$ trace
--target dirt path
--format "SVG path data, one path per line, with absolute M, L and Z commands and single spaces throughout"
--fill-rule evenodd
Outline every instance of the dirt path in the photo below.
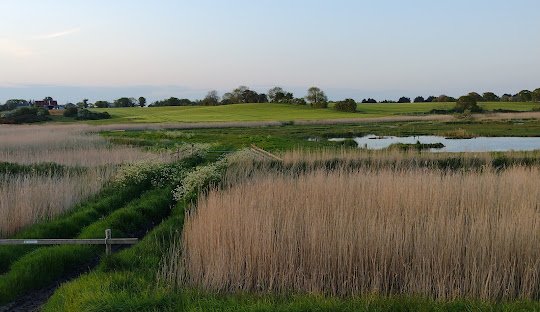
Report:
M 44 288 L 34 291 L 33 291 L 18 298 L 14 301 L 10 303 L 0 307 L 0 312 L 15 312 L 40 311 L 41 306 L 47 301 L 62 284 L 71 280 L 75 279 L 81 275 L 90 272 L 99 262 L 99 256 L 89 263 L 75 271 L 54 282 L 50 285 Z

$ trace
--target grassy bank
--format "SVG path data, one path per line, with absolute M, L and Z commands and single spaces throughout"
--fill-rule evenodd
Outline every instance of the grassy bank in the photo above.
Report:
M 100 255 L 104 252 L 100 246 L 57 246 L 53 247 L 40 248 L 23 256 L 11 264 L 10 270 L 0 277 L 0 303 L 6 303 L 27 292 L 47 286 L 68 273 L 83 267 L 95 257 Z M 113 229 L 113 236 L 119 237 L 135 235 L 152 227 L 152 223 L 157 223 L 168 214 L 172 198 L 170 189 L 165 188 L 147 192 L 137 201 L 125 206 L 102 219 L 83 228 L 81 234 L 76 238 L 98 238 L 103 237 L 104 230 L 108 228 Z
M 46 221 L 30 226 L 17 233 L 11 238 L 73 238 L 77 236 L 83 228 L 123 206 L 130 201 L 137 200 L 139 194 L 149 186 L 149 180 L 142 183 L 137 183 L 121 188 L 116 186 L 110 187 L 86 202 L 80 204 L 70 211 L 50 221 Z M 36 249 L 36 247 L 26 246 L 3 246 L 0 250 L 0 273 L 6 272 L 9 268 L 12 262 L 29 252 Z

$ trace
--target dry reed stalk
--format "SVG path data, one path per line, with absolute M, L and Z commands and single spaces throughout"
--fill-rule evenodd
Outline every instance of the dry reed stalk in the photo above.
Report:
M 0 126 L 0 161 L 13 162 L 28 164 L 32 163 L 53 162 L 65 165 L 80 166 L 95 166 L 121 164 L 141 160 L 167 161 L 171 155 L 146 152 L 136 148 L 125 146 L 113 146 L 100 136 L 90 133 L 94 129 L 85 125 L 67 125 L 39 126 L 32 125 L 28 126 Z
M 337 160 L 344 162 L 363 160 L 373 160 L 381 163 L 390 162 L 398 162 L 413 160 L 420 162 L 428 160 L 435 160 L 453 158 L 460 158 L 464 160 L 476 159 L 480 159 L 488 161 L 492 161 L 492 154 L 487 152 L 479 153 L 440 153 L 409 151 L 402 151 L 393 149 L 385 150 L 347 149 L 349 148 L 336 149 L 334 148 L 326 148 L 328 149 L 306 150 L 299 149 L 288 151 L 281 156 L 286 164 L 294 164 L 302 162 L 311 163 L 326 161 Z M 517 156 L 517 154 L 506 153 L 509 156 Z M 527 155 L 525 152 L 521 154 Z
M 69 209 L 89 196 L 98 192 L 104 183 L 110 179 L 118 164 L 142 161 L 162 162 L 172 160 L 174 156 L 170 154 L 161 154 L 146 152 L 135 148 L 124 146 L 113 146 L 105 139 L 92 133 L 95 129 L 87 125 L 19 125 L 17 126 L 0 126 L 0 161 L 28 164 L 51 162 L 66 165 L 87 167 L 87 171 L 75 173 L 61 174 L 53 172 L 42 175 L 18 175 L 0 176 L 0 237 L 9 236 L 21 228 L 42 220 L 49 219 Z
M 428 151 L 420 152 L 415 151 L 385 150 L 345 149 L 329 149 L 307 150 L 300 150 L 302 149 L 288 151 L 281 155 L 286 165 L 291 166 L 302 164 L 310 166 L 315 166 L 320 163 L 332 161 L 338 162 L 344 166 L 357 162 L 365 162 L 371 164 L 372 167 L 388 167 L 388 165 L 397 168 L 426 167 L 426 164 L 432 164 L 438 161 L 453 160 L 459 161 L 460 167 L 473 167 L 479 164 L 484 164 L 489 168 L 496 154 L 498 157 L 503 156 L 509 159 L 524 159 L 522 158 L 536 159 L 540 158 L 540 151 L 528 151 L 518 152 L 514 151 L 494 154 L 489 152 L 467 153 L 433 153 Z
M 441 172 L 433 170 L 371 170 L 328 172 L 319 171 L 294 178 L 286 175 L 260 176 L 224 191 L 213 191 L 199 201 L 198 208 L 186 217 L 181 247 L 173 249 L 166 267 L 171 269 L 162 271 L 162 278 L 178 285 L 221 291 L 307 292 L 339 295 L 376 294 L 424 295 L 439 299 L 468 298 L 491 299 L 515 298 L 536 299 L 540 298 L 540 169 L 516 167 L 500 172 Z
M 47 220 L 64 212 L 83 200 L 99 191 L 104 183 L 109 180 L 114 171 L 112 167 L 96 167 L 82 173 L 60 175 L 52 173 L 45 175 L 14 175 L 0 176 L 0 238 L 9 236 L 24 227 L 43 220 Z

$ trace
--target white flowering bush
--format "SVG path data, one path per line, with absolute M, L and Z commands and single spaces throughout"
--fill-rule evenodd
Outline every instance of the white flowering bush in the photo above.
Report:
M 152 173 L 156 172 L 160 168 L 161 164 L 147 162 L 140 162 L 136 163 L 128 164 L 122 166 L 118 172 L 113 180 L 113 182 L 118 184 L 123 187 L 127 186 L 131 184 L 138 184 L 143 182 L 151 177 Z
M 215 144 L 197 143 L 192 144 L 180 144 L 175 146 L 173 153 L 182 158 L 187 157 L 204 159 L 207 155 L 209 150 Z
M 212 183 L 216 183 L 220 181 L 221 177 L 221 171 L 218 165 L 215 163 L 209 165 L 197 167 L 196 169 L 186 174 L 186 175 L 181 184 L 177 186 L 175 190 L 173 191 L 173 195 L 176 200 L 180 200 L 186 195 L 198 190 L 207 185 Z
M 185 178 L 186 171 L 183 165 L 178 163 L 163 165 L 153 176 L 151 182 L 154 187 L 160 187 L 168 185 L 176 185 L 180 183 Z

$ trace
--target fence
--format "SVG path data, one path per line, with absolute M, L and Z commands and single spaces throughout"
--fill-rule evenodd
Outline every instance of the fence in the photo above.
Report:
M 105 230 L 105 239 L 0 239 L 0 246 L 5 245 L 105 245 L 107 255 L 111 254 L 112 245 L 132 245 L 138 242 L 138 238 L 112 238 L 111 232 L 110 229 Z

